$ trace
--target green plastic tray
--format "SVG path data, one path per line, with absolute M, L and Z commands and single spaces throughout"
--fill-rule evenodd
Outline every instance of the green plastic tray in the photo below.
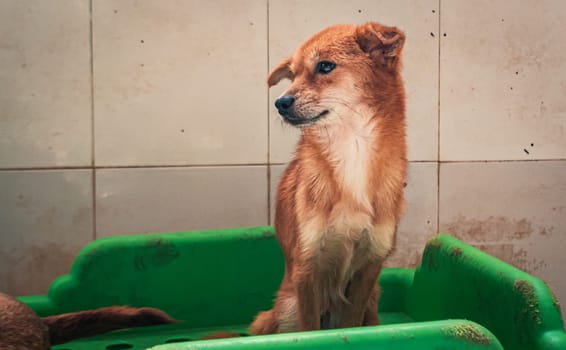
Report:
M 233 229 L 114 237 L 100 239 L 89 244 L 79 253 L 69 274 L 56 278 L 47 295 L 19 297 L 42 316 L 119 304 L 160 307 L 182 323 L 118 331 L 55 346 L 55 350 L 142 349 L 168 350 L 179 349 L 386 349 L 566 349 L 566 337 L 558 302 L 543 282 L 447 235 L 439 235 L 429 241 L 418 269 L 394 268 L 384 269 L 379 280 L 382 290 L 379 309 L 382 326 L 200 341 L 195 339 L 217 331 L 233 331 L 247 334 L 247 327 L 259 310 L 269 309 L 283 273 L 283 259 L 271 226 Z

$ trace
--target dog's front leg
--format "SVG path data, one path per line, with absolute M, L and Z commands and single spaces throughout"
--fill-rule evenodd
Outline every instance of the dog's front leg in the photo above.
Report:
M 380 287 L 376 280 L 374 284 L 372 292 L 369 298 L 367 306 L 365 312 L 363 321 L 362 326 L 374 326 L 380 324 L 378 313 L 378 303 L 380 291 Z
M 298 321 L 299 331 L 320 330 L 320 324 L 321 306 L 320 285 L 316 277 L 316 273 L 312 271 L 305 271 L 297 274 L 296 284 L 298 303 Z
M 374 288 L 382 266 L 381 262 L 373 262 L 355 272 L 350 284 L 347 289 L 346 294 L 346 298 L 350 301 L 350 305 L 346 307 L 340 324 L 340 328 L 355 327 L 361 326 L 364 320 L 370 297 L 374 294 L 375 288 Z M 377 307 L 375 311 L 377 314 Z

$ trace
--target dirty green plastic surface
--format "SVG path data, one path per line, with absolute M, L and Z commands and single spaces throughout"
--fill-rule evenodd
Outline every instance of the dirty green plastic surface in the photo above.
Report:
M 502 349 L 535 350 L 566 349 L 566 337 L 558 303 L 546 285 L 541 281 L 447 235 L 437 235 L 426 247 L 421 265 L 415 270 L 402 268 L 384 269 L 379 279 L 382 289 L 379 309 L 382 326 L 202 341 L 196 341 L 200 337 L 218 331 L 233 331 L 246 334 L 248 325 L 258 311 L 270 308 L 283 272 L 283 259 L 271 226 L 207 231 L 114 237 L 101 239 L 87 245 L 76 258 L 70 273 L 55 280 L 47 295 L 20 297 L 42 316 L 118 304 L 158 307 L 183 322 L 179 324 L 123 330 L 55 346 L 54 350 L 135 349 L 173 350 L 190 349 L 420 349 Z

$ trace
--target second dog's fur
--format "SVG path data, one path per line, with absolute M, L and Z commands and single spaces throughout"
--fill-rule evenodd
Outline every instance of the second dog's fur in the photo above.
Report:
M 279 184 L 276 203 L 275 230 L 285 258 L 285 273 L 273 308 L 258 315 L 250 328 L 252 335 L 378 324 L 377 306 L 379 288 L 376 282 L 383 263 L 392 250 L 397 226 L 404 208 L 403 185 L 406 177 L 405 104 L 404 90 L 400 72 L 401 53 L 405 38 L 399 29 L 370 22 L 362 26 L 346 25 L 333 26 L 319 33 L 307 41 L 290 57 L 277 66 L 269 76 L 268 83 L 270 87 L 286 77 L 293 83 L 275 103 L 285 122 L 302 128 L 302 136 L 297 146 L 295 158 L 290 162 Z
M 162 311 L 154 308 L 135 308 L 123 306 L 113 306 L 90 310 L 51 316 L 42 318 L 38 317 L 32 309 L 18 300 L 6 294 L 0 293 L 0 350 L 49 350 L 52 345 L 64 343 L 74 339 L 96 335 L 119 329 L 172 323 L 176 321 Z

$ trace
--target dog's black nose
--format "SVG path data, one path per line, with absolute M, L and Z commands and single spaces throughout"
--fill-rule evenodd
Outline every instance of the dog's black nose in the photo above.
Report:
M 275 101 L 275 105 L 279 112 L 280 113 L 286 113 L 290 109 L 293 104 L 295 100 L 294 96 L 290 95 L 286 95 L 279 98 Z

